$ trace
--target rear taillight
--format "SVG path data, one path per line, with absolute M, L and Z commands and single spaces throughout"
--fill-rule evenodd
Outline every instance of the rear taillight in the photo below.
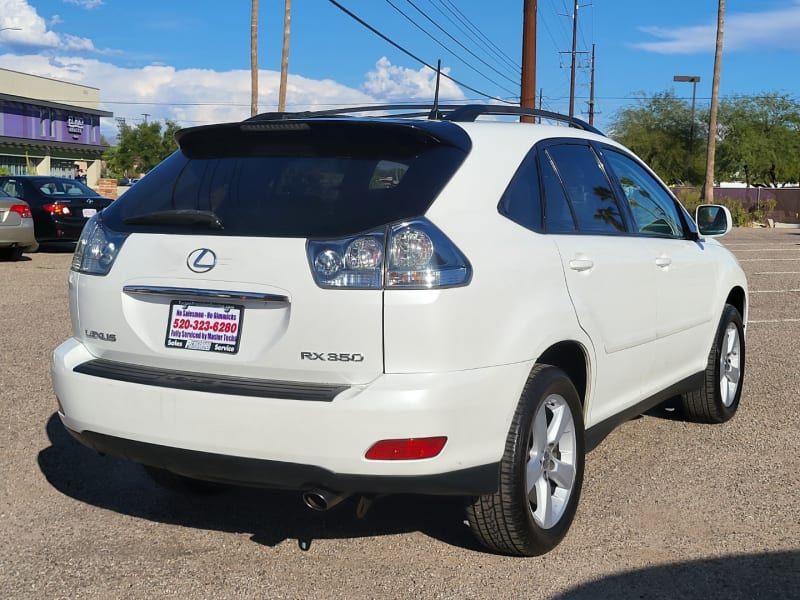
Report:
M 10 207 L 10 211 L 19 214 L 21 218 L 32 218 L 32 214 L 28 205 L 17 204 Z
M 104 227 L 98 214 L 89 219 L 84 228 L 76 246 L 71 266 L 72 270 L 82 273 L 97 275 L 106 275 L 110 270 L 122 245 L 128 235 L 111 231 Z
M 47 203 L 42 205 L 42 207 L 46 212 L 57 215 L 70 215 L 71 211 L 69 207 L 63 204 L 57 203 Z
M 467 285 L 471 278 L 471 266 L 459 249 L 437 228 L 424 218 L 409 222 L 392 225 L 386 230 L 374 231 L 361 235 L 337 240 L 309 241 L 307 246 L 309 262 L 317 284 L 325 288 L 362 289 L 427 289 L 453 287 Z

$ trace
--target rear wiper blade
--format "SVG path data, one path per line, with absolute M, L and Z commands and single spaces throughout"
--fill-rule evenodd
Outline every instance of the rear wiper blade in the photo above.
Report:
M 159 211 L 125 218 L 124 223 L 134 225 L 171 225 L 193 227 L 204 227 L 214 229 L 224 229 L 223 224 L 215 213 L 211 211 L 207 211 L 190 209 L 177 209 L 171 210 Z

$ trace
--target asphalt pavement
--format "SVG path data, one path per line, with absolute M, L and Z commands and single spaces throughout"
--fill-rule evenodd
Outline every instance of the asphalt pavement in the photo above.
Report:
M 47 248 L 18 262 L 0 262 L 0 598 L 28 599 L 191 598 L 326 598 L 701 599 L 800 599 L 800 409 L 797 359 L 800 341 L 800 229 L 745 229 L 734 230 L 722 240 L 736 253 L 748 275 L 751 297 L 745 388 L 739 412 L 731 422 L 716 426 L 685 423 L 675 411 L 661 410 L 621 425 L 587 459 L 584 488 L 575 523 L 563 543 L 544 557 L 523 559 L 488 554 L 471 539 L 457 499 L 396 496 L 378 499 L 364 520 L 357 518 L 353 499 L 322 515 L 306 509 L 297 493 L 235 488 L 207 497 L 184 496 L 156 487 L 136 464 L 95 454 L 68 437 L 59 421 L 49 376 L 50 353 L 71 331 L 67 300 L 68 248 Z

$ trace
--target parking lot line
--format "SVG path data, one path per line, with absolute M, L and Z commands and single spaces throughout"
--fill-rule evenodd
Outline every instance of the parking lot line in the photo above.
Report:
M 788 248 L 773 248 L 775 247 L 767 248 L 747 248 L 737 249 L 736 252 L 796 252 L 800 252 L 800 247 L 794 247 Z
M 765 272 L 755 272 L 750 275 L 779 275 L 800 274 L 800 271 L 767 271 Z
M 800 322 L 800 318 L 789 318 L 785 319 L 770 319 L 752 320 L 748 320 L 748 325 L 753 324 L 774 324 L 772 323 Z
M 750 258 L 748 259 L 739 259 L 739 262 L 756 262 L 783 261 L 796 261 L 800 260 L 800 259 L 796 258 Z

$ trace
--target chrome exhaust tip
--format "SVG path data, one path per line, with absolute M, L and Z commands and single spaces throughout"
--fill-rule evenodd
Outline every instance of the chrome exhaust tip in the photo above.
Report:
M 351 495 L 349 494 L 344 494 L 321 488 L 317 488 L 303 493 L 302 498 L 306 506 L 313 510 L 323 512 L 332 508 Z

